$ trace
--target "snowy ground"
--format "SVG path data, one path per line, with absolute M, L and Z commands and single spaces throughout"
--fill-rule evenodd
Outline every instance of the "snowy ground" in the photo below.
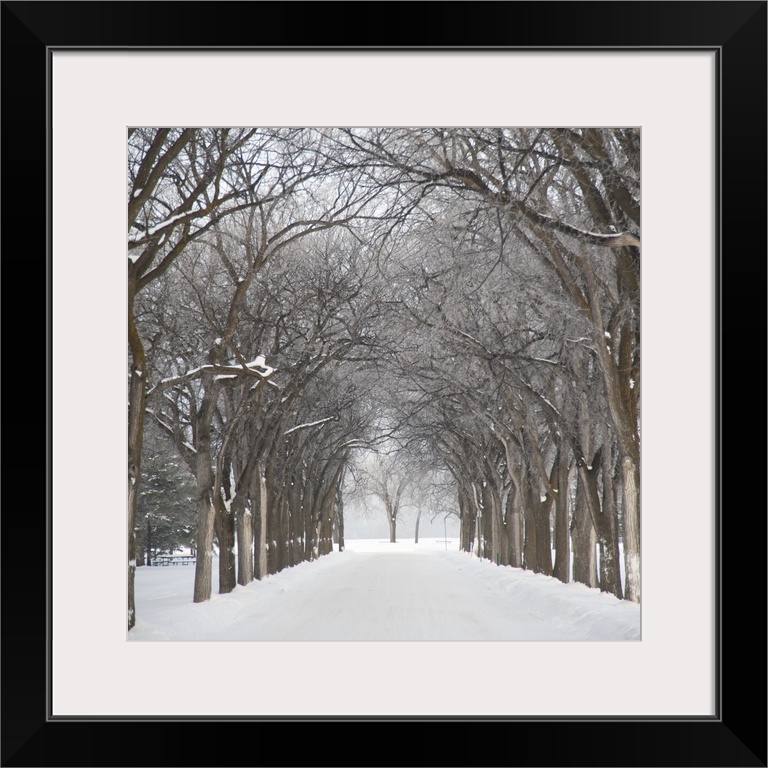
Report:
M 556 579 L 480 560 L 457 550 L 457 540 L 422 539 L 418 545 L 404 541 L 392 544 L 385 540 L 350 540 L 342 553 L 336 551 L 311 563 L 303 563 L 224 595 L 214 594 L 210 602 L 192 604 L 194 566 L 142 567 L 136 570 L 137 625 L 127 634 L 130 641 L 624 641 L 640 641 L 640 607 L 576 583 L 563 584 Z

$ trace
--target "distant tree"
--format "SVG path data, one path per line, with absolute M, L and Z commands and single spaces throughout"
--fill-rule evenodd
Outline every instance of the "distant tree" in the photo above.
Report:
M 361 455 L 357 468 L 358 483 L 356 493 L 366 505 L 381 506 L 388 522 L 390 543 L 397 543 L 397 524 L 406 507 L 406 494 L 413 485 L 414 477 L 409 471 L 402 454 L 367 451 Z
M 435 457 L 427 454 L 422 454 L 422 461 L 430 462 L 431 466 L 427 466 L 420 472 L 414 471 L 415 476 L 409 491 L 408 503 L 415 511 L 414 543 L 418 544 L 420 520 L 424 516 L 428 517 L 431 523 L 440 516 L 459 516 L 452 508 L 455 504 L 456 494 L 455 485 L 448 472 L 434 468 Z

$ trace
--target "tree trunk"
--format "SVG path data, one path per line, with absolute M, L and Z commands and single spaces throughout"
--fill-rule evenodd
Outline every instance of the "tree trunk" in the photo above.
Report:
M 330 479 L 327 483 L 327 487 L 323 499 L 323 508 L 324 524 L 321 529 L 322 531 L 322 554 L 328 554 L 333 551 L 333 538 L 334 524 L 338 517 L 338 513 L 341 496 L 341 490 L 345 469 L 344 461 L 339 461 Z M 333 466 L 328 463 L 327 468 Z
M 146 394 L 146 361 L 144 348 L 133 319 L 133 298 L 129 288 L 129 343 L 132 359 L 130 374 L 128 425 L 128 501 L 127 541 L 128 569 L 127 623 L 128 631 L 136 625 L 135 595 L 136 545 L 135 528 L 138 512 L 138 505 Z
M 198 554 L 196 560 L 195 580 L 193 602 L 202 602 L 210 599 L 212 588 L 212 553 L 214 529 L 216 514 L 213 497 L 213 475 L 211 449 L 211 415 L 214 404 L 214 397 L 211 391 L 212 380 L 211 374 L 205 374 L 203 382 L 203 398 L 196 417 L 197 434 L 196 446 L 197 527 Z
M 263 467 L 259 465 L 256 474 L 256 485 L 254 492 L 256 511 L 254 530 L 254 577 L 260 581 L 267 576 L 267 493 L 266 480 Z
M 531 494 L 528 490 L 524 495 L 525 503 L 523 514 L 524 528 L 523 561 L 523 568 L 534 571 L 538 571 L 537 553 L 538 555 L 537 532 L 535 513 Z
M 287 538 L 286 533 L 287 523 L 286 506 L 282 488 L 280 493 L 277 497 L 273 506 L 274 527 L 270 534 L 270 541 L 271 551 L 274 550 L 273 570 L 272 573 L 278 573 L 286 567 L 286 556 Z
M 339 491 L 338 500 L 336 507 L 336 530 L 338 545 L 338 551 L 341 552 L 345 551 L 344 526 L 344 506 L 342 494 Z
M 231 510 L 218 493 L 215 497 L 216 515 L 216 525 L 219 543 L 219 594 L 229 594 L 236 586 L 235 535 L 234 517 Z
M 247 504 L 237 504 L 236 518 L 237 522 L 237 566 L 238 570 L 237 579 L 238 584 L 244 586 L 250 583 L 253 579 L 253 517 L 252 512 Z
M 600 576 L 601 590 L 612 593 L 621 600 L 623 596 L 619 563 L 620 562 L 618 528 L 618 524 L 613 477 L 612 451 L 604 451 L 603 456 L 603 496 L 602 513 L 606 530 L 600 542 Z
M 334 516 L 335 494 L 331 493 L 325 499 L 321 508 L 321 517 L 319 551 L 320 555 L 327 555 L 333 550 L 332 541 L 332 528 Z
M 579 473 L 582 484 L 586 508 L 596 533 L 596 537 L 600 547 L 599 584 L 601 590 L 621 596 L 621 585 L 618 564 L 618 552 L 617 545 L 614 541 L 615 531 L 611 522 L 612 508 L 612 494 L 610 461 L 606 454 L 611 453 L 601 448 L 596 452 L 591 465 L 580 464 Z M 598 479 L 600 471 L 603 471 L 603 492 L 601 497 Z
M 207 497 L 198 500 L 198 533 L 195 578 L 193 602 L 203 602 L 210 599 L 212 588 L 212 563 L 215 510 L 213 505 Z
M 598 586 L 596 556 L 596 533 L 587 506 L 581 472 L 577 477 L 576 503 L 571 522 L 571 532 L 573 552 L 573 580 L 593 588 Z
M 482 500 L 479 494 L 476 482 L 472 481 L 471 486 L 475 515 L 475 524 L 474 539 L 476 543 L 476 556 L 481 559 L 484 557 L 484 550 L 485 535 Z
M 473 549 L 475 522 L 475 516 L 474 509 L 463 483 L 457 480 L 457 502 L 459 507 L 460 519 L 460 549 L 468 553 L 472 553 Z
M 550 517 L 553 500 L 551 494 L 547 493 L 544 500 L 540 502 L 536 507 L 535 519 L 536 531 L 536 572 L 546 575 L 552 575 L 551 539 Z
M 558 453 L 557 468 L 557 494 L 555 500 L 555 562 L 553 572 L 554 577 L 565 583 L 570 582 L 570 553 L 569 515 L 570 477 L 567 452 L 562 450 Z
M 521 506 L 521 494 L 518 492 L 517 487 L 513 482 L 507 498 L 507 531 L 509 551 L 509 561 L 512 566 L 518 568 L 522 568 L 523 564 L 523 518 Z
M 396 518 L 390 514 L 388 514 L 388 519 L 390 538 L 390 543 L 396 543 Z
M 318 498 L 317 490 L 311 480 L 305 478 L 304 504 L 302 511 L 302 515 L 303 547 L 302 551 L 304 560 L 310 561 L 316 557 L 319 552 L 318 544 L 319 534 L 316 523 L 317 506 Z
M 278 572 L 278 561 L 279 557 L 278 542 L 280 540 L 279 527 L 280 490 L 276 486 L 274 462 L 274 455 L 270 455 L 266 462 L 265 473 L 265 487 L 267 492 L 266 499 L 266 532 L 267 574 L 271 575 Z
M 624 456 L 622 460 L 624 529 L 624 550 L 626 581 L 625 595 L 627 600 L 640 602 L 640 556 L 641 552 L 640 543 L 639 494 L 639 475 L 637 467 L 630 456 Z
M 261 571 L 262 563 L 266 561 L 262 547 L 262 538 L 264 531 L 264 525 L 262 519 L 261 507 L 255 501 L 255 506 L 253 524 L 253 571 L 254 579 L 261 580 L 262 576 Z
M 298 527 L 303 525 L 303 515 L 301 515 L 301 504 L 300 499 L 301 487 L 299 479 L 292 478 L 285 492 L 285 518 L 284 527 L 285 537 L 286 563 L 287 567 L 292 567 L 302 560 L 303 555 L 297 556 L 297 539 L 301 539 Z
M 488 484 L 486 497 L 487 499 L 487 508 L 489 508 L 491 516 L 491 527 L 492 531 L 491 540 L 491 559 L 496 565 L 506 564 L 503 560 L 505 553 L 505 549 L 502 545 L 503 522 L 501 515 L 501 503 L 496 489 L 492 487 Z

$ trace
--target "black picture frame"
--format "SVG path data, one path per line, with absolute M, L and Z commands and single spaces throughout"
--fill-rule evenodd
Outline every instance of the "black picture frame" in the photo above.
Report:
M 24 476 L 23 498 L 7 504 L 2 521 L 2 766 L 211 765 L 357 765 L 700 766 L 766 766 L 766 520 L 760 456 L 756 458 L 743 429 L 763 436 L 765 398 L 751 391 L 750 383 L 764 373 L 766 264 L 766 2 L 575 2 L 365 3 L 344 6 L 321 3 L 2 2 L 2 168 L 4 265 L 10 291 L 21 285 L 46 295 L 46 392 L 35 402 L 46 404 L 46 505 L 28 496 L 30 477 L 38 472 L 26 459 L 10 476 L 9 485 Z M 200 740 L 200 719 L 107 718 L 51 720 L 49 710 L 50 576 L 38 543 L 33 558 L 23 542 L 46 542 L 51 513 L 51 344 L 49 120 L 50 53 L 57 48 L 210 48 L 231 46 L 276 48 L 513 49 L 706 49 L 716 51 L 719 65 L 719 222 L 717 267 L 717 424 L 718 618 L 716 716 L 712 718 L 322 718 L 201 719 L 216 730 Z M 694 584 L 670 584 L 683 601 Z M 606 673 L 606 684 L 620 685 L 621 670 Z M 729 398 L 737 371 L 740 375 L 740 397 Z M 723 388 L 723 364 L 730 367 L 732 387 Z M 44 275 L 30 277 L 29 264 L 41 265 Z M 9 322 L 14 337 L 29 335 Z M 394 724 L 413 724 L 410 736 Z M 725 297 L 738 314 L 724 312 Z M 255 16 L 259 23 L 237 23 Z

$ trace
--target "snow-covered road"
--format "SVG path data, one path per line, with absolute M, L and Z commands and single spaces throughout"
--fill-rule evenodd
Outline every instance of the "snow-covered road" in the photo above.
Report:
M 446 552 L 443 545 L 433 540 L 422 544 L 375 542 L 349 542 L 347 552 L 335 552 L 312 563 L 304 563 L 202 604 L 191 603 L 193 568 L 138 568 L 136 578 L 138 625 L 128 634 L 129 640 L 286 641 L 462 641 L 640 640 L 640 607 L 578 584 L 562 584 L 554 579 L 513 568 L 502 568 L 454 550 Z
M 266 613 L 256 613 L 232 635 L 232 629 L 223 629 L 220 639 L 291 641 L 295 640 L 368 641 L 459 640 L 463 641 L 492 640 L 568 639 L 568 633 L 534 618 L 500 594 L 484 588 L 478 581 L 468 578 L 464 568 L 452 558 L 441 557 L 439 552 L 401 554 L 386 552 L 359 553 L 340 560 L 336 568 L 324 570 L 309 584 L 283 592 L 281 620 L 275 623 Z

